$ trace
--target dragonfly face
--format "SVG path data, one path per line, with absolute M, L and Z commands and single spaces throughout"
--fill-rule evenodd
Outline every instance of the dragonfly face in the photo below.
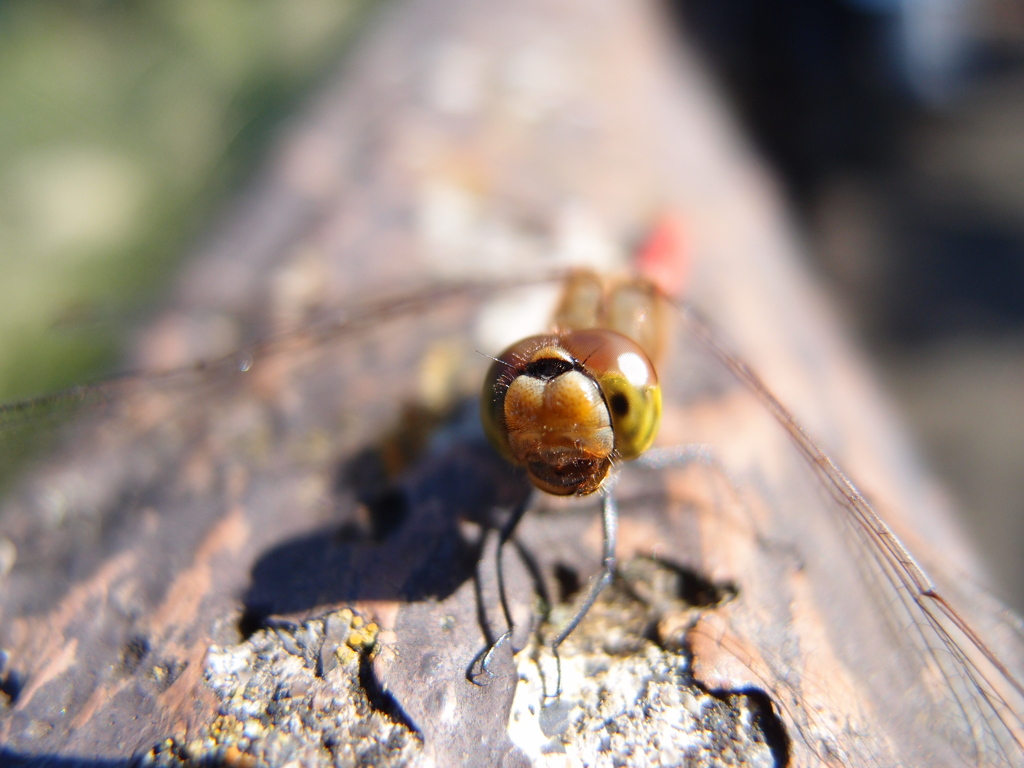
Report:
M 661 410 L 661 395 L 654 366 L 638 344 L 615 331 L 592 329 L 528 338 L 512 346 L 498 357 L 486 376 L 480 405 L 485 430 L 494 448 L 515 464 L 525 467 L 534 486 L 553 495 L 587 495 L 600 489 L 615 459 L 629 460 L 641 455 L 654 441 Z

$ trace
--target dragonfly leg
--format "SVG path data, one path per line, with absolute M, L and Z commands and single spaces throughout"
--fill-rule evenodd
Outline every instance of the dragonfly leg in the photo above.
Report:
M 603 549 L 602 572 L 592 584 L 584 601 L 573 616 L 552 643 L 551 648 L 556 664 L 556 689 L 553 695 L 545 694 L 545 698 L 557 699 L 561 693 L 561 662 L 558 648 L 576 628 L 589 611 L 602 591 L 613 580 L 616 563 L 616 544 L 618 520 L 617 508 L 613 491 L 605 491 L 602 497 Z
M 496 553 L 496 568 L 500 606 L 506 623 L 506 630 L 492 641 L 484 613 L 481 609 L 481 621 L 488 636 L 488 646 L 471 664 L 468 677 L 472 683 L 485 686 L 494 675 L 490 668 L 494 654 L 501 645 L 512 637 L 515 627 L 508 601 L 503 574 L 503 552 L 516 527 L 523 516 L 533 505 L 534 495 L 532 490 L 511 512 L 500 530 Z M 479 603 L 483 605 L 482 596 Z
M 630 463 L 634 466 L 646 470 L 678 469 L 691 464 L 699 464 L 721 469 L 720 462 L 715 456 L 712 446 L 705 444 L 694 444 L 652 448 Z
M 734 490 L 738 490 L 742 484 L 720 459 L 711 445 L 694 443 L 670 447 L 651 448 L 647 452 L 631 462 L 631 466 L 647 471 L 655 471 L 679 469 L 695 464 L 710 468 L 724 478 Z

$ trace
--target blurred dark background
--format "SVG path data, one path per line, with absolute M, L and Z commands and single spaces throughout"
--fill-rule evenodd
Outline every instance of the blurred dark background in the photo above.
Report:
M 851 325 L 877 359 L 885 382 L 902 406 L 928 460 L 952 492 L 991 559 L 991 569 L 1007 599 L 1024 608 L 1024 100 L 1024 4 L 1018 0 L 672 0 L 681 28 L 695 40 L 757 146 L 776 168 L 807 233 L 810 252 Z
M 872 351 L 934 468 L 953 491 L 993 563 L 993 571 L 1018 606 L 1024 606 L 1024 247 L 1024 0 L 667 0 L 685 36 L 695 41 L 758 148 L 774 164 L 807 235 L 809 250 L 854 330 Z M 357 35 L 375 0 L 148 0 L 0 0 L 0 305 L 0 400 L 10 400 L 91 378 L 115 360 L 124 329 L 145 313 L 173 271 L 173 261 L 252 171 L 275 131 Z

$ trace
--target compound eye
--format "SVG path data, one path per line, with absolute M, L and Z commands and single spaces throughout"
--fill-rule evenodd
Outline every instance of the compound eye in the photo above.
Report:
M 566 370 L 572 370 L 572 358 L 558 347 L 558 337 L 551 335 L 529 337 L 514 344 L 504 351 L 491 365 L 484 380 L 481 398 L 481 416 L 485 432 L 490 442 L 507 461 L 519 465 L 523 464 L 514 454 L 509 442 L 509 433 L 505 411 L 506 394 L 513 383 L 522 376 L 548 381 Z
M 571 332 L 563 337 L 564 346 L 580 359 L 597 382 L 607 404 L 615 436 L 615 449 L 617 457 L 624 460 L 636 459 L 652 445 L 660 423 L 662 400 L 656 371 L 646 353 L 634 342 L 624 335 L 605 330 L 584 330 Z

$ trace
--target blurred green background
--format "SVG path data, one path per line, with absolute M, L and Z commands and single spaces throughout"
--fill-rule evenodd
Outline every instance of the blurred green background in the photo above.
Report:
M 369 0 L 110 0 L 36 2 L 25 0 L 0 4 L 0 403 L 88 380 L 116 364 L 120 334 L 161 292 L 180 254 L 218 209 L 220 201 L 240 184 L 279 123 L 341 54 L 370 7 Z

